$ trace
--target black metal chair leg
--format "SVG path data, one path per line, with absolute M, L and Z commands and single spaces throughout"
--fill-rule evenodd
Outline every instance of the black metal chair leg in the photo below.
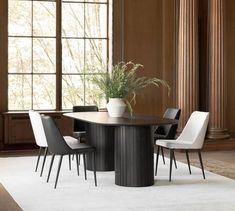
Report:
M 69 159 L 69 170 L 71 170 L 71 155 L 70 154 L 68 155 Z
M 85 154 L 83 154 L 83 158 L 84 166 L 84 170 L 85 180 L 87 180 L 86 167 L 86 159 Z
M 156 162 L 155 171 L 155 177 L 157 174 L 158 162 L 159 156 L 160 146 L 158 146 L 156 158 Z
M 79 166 L 80 164 L 80 154 L 77 156 L 79 157 L 78 162 Z M 81 142 L 81 138 L 80 136 L 78 140 L 79 142 L 80 144 Z
M 52 168 L 54 160 L 55 154 L 52 154 L 50 165 L 47 179 L 47 182 L 49 182 L 49 180 Z
M 43 172 L 46 159 L 48 151 L 48 147 L 46 147 L 45 150 L 43 161 L 42 167 L 41 169 L 40 178 L 42 176 Z
M 94 173 L 95 186 L 97 186 L 97 182 L 96 173 L 96 153 L 94 150 L 93 155 L 93 160 L 94 164 L 93 162 L 94 167 L 93 165 Z
M 42 147 L 39 148 L 39 149 L 37 161 L 35 171 L 36 173 L 38 168 L 39 163 L 42 150 Z
M 78 158 L 78 154 L 74 155 L 76 156 L 76 160 L 77 168 L 77 173 L 79 177 L 79 169 Z
M 62 154 L 60 157 L 60 158 L 57 171 L 56 179 L 54 187 L 54 189 L 56 189 L 59 175 L 62 162 L 63 156 Z
M 161 148 L 161 152 L 163 161 L 164 166 L 165 165 L 165 161 L 164 154 L 163 147 L 159 147 Z
M 169 181 L 171 181 L 172 169 L 172 163 L 174 155 L 174 150 L 172 149 L 170 149 L 170 166 L 169 177 Z
M 187 161 L 189 170 L 190 175 L 191 174 L 191 170 L 189 157 L 188 150 L 185 150 L 186 154 Z
M 173 158 L 175 167 L 177 170 L 177 165 L 175 157 L 175 154 L 173 150 Z
M 204 180 L 205 179 L 204 166 L 203 165 L 201 153 L 200 148 L 198 151 L 198 154 L 200 162 L 203 175 Z
M 72 156 L 72 160 L 74 160 L 74 153 Z

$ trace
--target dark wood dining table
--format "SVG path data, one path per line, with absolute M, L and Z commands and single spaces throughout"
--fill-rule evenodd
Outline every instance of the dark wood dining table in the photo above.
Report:
M 127 113 L 122 117 L 117 118 L 109 117 L 108 112 L 75 112 L 73 113 L 64 113 L 65 116 L 82 121 L 86 123 L 86 139 L 87 143 L 95 147 L 96 147 L 96 167 L 97 171 L 115 171 L 115 184 L 122 186 L 135 187 L 140 187 L 149 186 L 154 184 L 154 142 L 153 133 L 156 126 L 167 124 L 177 124 L 176 120 L 138 114 L 131 115 Z M 87 159 L 87 166 L 88 170 L 93 170 L 93 165 L 92 158 L 88 154 Z

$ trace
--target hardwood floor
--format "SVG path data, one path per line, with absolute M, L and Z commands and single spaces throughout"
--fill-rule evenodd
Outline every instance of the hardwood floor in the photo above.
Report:
M 5 211 L 22 211 L 22 210 L 12 197 L 7 191 L 1 183 L 0 184 L 0 210 Z
M 215 151 L 203 152 L 202 150 L 202 156 L 204 167 L 207 170 L 220 175 L 233 179 L 235 179 L 235 150 L 230 150 L 232 151 Z M 189 154 L 190 162 L 192 166 L 200 167 L 199 159 L 198 158 L 198 154 L 195 152 L 190 152 Z M 177 161 L 181 161 L 182 162 L 187 163 L 186 156 L 187 155 L 183 152 L 176 151 L 175 153 L 176 159 Z M 169 154 L 168 150 L 164 150 L 165 156 L 169 158 Z

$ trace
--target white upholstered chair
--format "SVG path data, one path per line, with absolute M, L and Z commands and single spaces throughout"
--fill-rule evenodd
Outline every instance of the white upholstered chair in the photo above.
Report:
M 207 112 L 194 111 L 191 115 L 183 130 L 180 135 L 176 140 L 172 140 L 160 139 L 155 142 L 158 147 L 164 147 L 169 149 L 170 151 L 170 164 L 169 181 L 171 181 L 172 167 L 172 161 L 175 149 L 182 149 L 186 151 L 187 160 L 190 174 L 191 174 L 190 163 L 189 161 L 188 150 L 197 150 L 200 162 L 203 175 L 204 180 L 205 179 L 205 175 L 201 155 L 201 149 L 203 146 L 204 141 L 207 128 L 209 120 L 209 113 Z M 159 155 L 159 153 L 157 153 L 157 158 Z M 157 165 L 156 163 L 156 167 L 157 169 Z
M 39 151 L 36 166 L 35 171 L 37 171 L 40 159 L 41 154 L 43 149 L 44 149 L 44 156 L 41 171 L 40 176 L 42 176 L 45 162 L 48 151 L 48 147 L 46 137 L 43 126 L 40 114 L 38 112 L 30 110 L 29 113 L 30 120 L 32 127 L 36 143 L 39 147 Z M 73 141 L 74 143 L 78 142 L 78 140 L 70 136 L 64 136 L 64 139 L 71 145 L 73 145 Z M 69 155 L 69 167 L 71 170 L 71 160 Z

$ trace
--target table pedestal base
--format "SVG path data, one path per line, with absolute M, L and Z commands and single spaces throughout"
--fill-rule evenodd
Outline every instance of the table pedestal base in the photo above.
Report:
M 154 185 L 153 158 L 154 149 L 153 142 L 153 138 L 151 134 L 151 126 L 118 126 L 115 130 L 115 183 L 116 185 L 132 187 L 139 187 Z
M 93 123 L 91 124 L 88 123 L 86 127 L 86 132 L 87 136 L 86 139 L 88 144 L 92 146 L 96 147 L 96 170 L 99 171 L 114 171 L 114 130 L 115 128 L 111 126 L 107 126 Z M 88 154 L 87 157 L 87 169 L 89 170 L 93 170 L 93 156 Z

